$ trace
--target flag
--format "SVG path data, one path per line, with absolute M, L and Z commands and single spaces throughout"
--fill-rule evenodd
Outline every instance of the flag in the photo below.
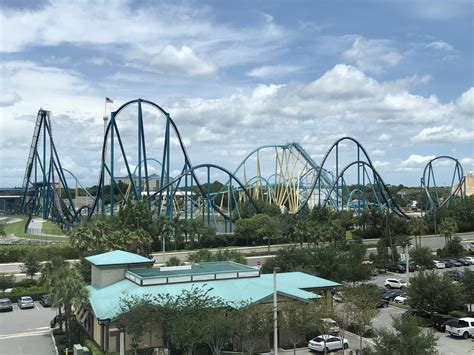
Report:
M 106 104 L 107 103 L 113 103 L 113 100 L 107 97 L 105 99 Z

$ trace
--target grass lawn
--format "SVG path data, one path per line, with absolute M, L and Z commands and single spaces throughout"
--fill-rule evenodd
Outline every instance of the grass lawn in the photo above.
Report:
M 57 225 L 52 223 L 48 221 L 47 221 L 42 224 L 42 233 L 48 234 L 52 234 L 60 236 L 64 236 L 64 234 L 62 230 Z
M 10 217 L 13 219 L 20 219 L 22 220 L 14 223 L 5 224 L 4 229 L 6 234 L 13 234 L 18 237 L 26 237 L 26 235 L 24 231 L 26 222 L 28 218 L 27 216 L 21 215 L 15 215 Z

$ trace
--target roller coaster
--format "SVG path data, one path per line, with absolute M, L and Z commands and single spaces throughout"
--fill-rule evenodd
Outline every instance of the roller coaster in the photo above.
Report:
M 358 215 L 366 208 L 375 208 L 409 218 L 404 209 L 397 205 L 387 186 L 373 164 L 366 150 L 359 141 L 351 137 L 342 137 L 330 146 L 319 165 L 299 143 L 292 143 L 261 146 L 251 151 L 233 171 L 212 163 L 193 166 L 178 127 L 168 112 L 150 100 L 136 99 L 127 102 L 111 113 L 102 144 L 99 178 L 93 195 L 84 187 L 72 172 L 62 167 L 54 142 L 50 112 L 42 109 L 38 112 L 23 182 L 23 192 L 20 212 L 50 218 L 64 226 L 69 226 L 99 216 L 109 216 L 112 220 L 120 207 L 133 201 L 144 203 L 158 215 L 196 220 L 212 226 L 223 232 L 231 232 L 235 221 L 250 210 L 258 212 L 262 203 L 275 205 L 284 213 L 299 213 L 306 208 L 327 207 L 337 211 L 348 210 Z M 429 210 L 442 208 L 453 202 L 457 196 L 466 197 L 463 170 L 458 160 L 442 155 L 430 161 L 425 168 L 421 181 Z M 433 162 L 447 160 L 455 163 L 449 198 L 441 200 L 436 184 Z M 78 206 L 78 195 L 84 196 L 89 203 Z M 71 189 L 67 178 L 75 180 L 75 191 Z

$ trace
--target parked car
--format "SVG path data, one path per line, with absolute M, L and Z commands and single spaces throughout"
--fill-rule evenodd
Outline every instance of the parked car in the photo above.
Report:
M 308 346 L 309 349 L 314 351 L 323 352 L 326 347 L 327 351 L 339 350 L 344 349 L 348 349 L 349 345 L 347 339 L 326 334 L 320 335 L 316 337 L 309 341 Z
M 402 289 L 402 288 L 407 286 L 407 283 L 402 281 L 403 280 L 390 278 L 385 280 L 385 287 L 390 288 L 395 288 Z
M 472 253 L 474 253 L 474 242 L 471 242 L 466 245 L 466 249 Z
M 408 300 L 408 297 L 406 293 L 402 293 L 402 294 L 394 298 L 394 301 L 398 303 L 403 304 Z
M 389 300 L 385 298 L 381 298 L 381 299 L 377 305 L 377 308 L 384 308 L 388 307 L 389 303 Z
M 462 338 L 466 339 L 470 336 L 474 336 L 474 318 L 469 318 L 465 317 L 467 318 L 461 318 L 455 323 L 451 325 L 446 325 L 446 332 L 453 336 L 460 337 L 464 337 Z
M 0 301 L 0 311 L 12 311 L 13 309 L 13 307 L 10 299 L 8 298 L 1 298 Z
M 390 290 L 386 290 L 386 291 L 383 295 L 383 299 L 387 300 L 388 301 L 396 299 L 394 298 L 401 295 L 402 293 L 403 292 L 399 289 L 388 289 Z
M 464 259 L 469 261 L 471 264 L 472 265 L 474 265 L 474 257 L 467 256 L 469 257 L 464 257 Z
M 458 280 L 462 277 L 463 273 L 461 270 L 449 270 L 447 271 L 448 275 L 452 277 L 454 281 L 460 281 Z
M 437 260 L 433 260 L 434 266 L 437 269 L 442 269 L 446 268 L 446 264 L 442 262 Z
M 454 267 L 459 267 L 464 265 L 456 259 L 448 259 L 450 263 L 451 262 L 452 263 Z
M 409 317 L 415 316 L 423 318 L 430 318 L 430 314 L 429 313 L 422 310 L 418 310 L 413 308 L 406 311 L 402 314 L 402 318 L 403 317 L 411 318 Z
M 409 272 L 413 272 L 416 271 L 417 267 L 415 263 L 409 263 Z M 406 261 L 401 261 L 399 264 L 404 267 L 404 268 L 406 272 Z
M 470 266 L 471 264 L 472 263 L 468 260 L 464 258 L 459 258 L 455 259 L 457 262 L 461 263 L 462 266 Z
M 30 308 L 34 308 L 34 303 L 33 299 L 29 296 L 23 296 L 18 298 L 17 303 L 20 309 Z
M 444 263 L 446 268 L 450 268 L 454 267 L 454 264 L 448 259 L 442 259 L 441 262 Z
M 402 273 L 406 272 L 406 268 L 402 265 L 390 265 L 387 270 L 391 272 Z
M 343 296 L 342 292 L 338 291 L 333 294 L 333 299 L 334 301 L 339 303 L 343 301 Z
M 44 307 L 51 307 L 51 303 L 49 295 L 45 294 L 47 295 L 44 295 L 40 298 L 39 303 Z
M 446 326 L 448 325 L 452 325 L 458 322 L 458 318 L 450 317 L 439 317 L 435 322 L 433 326 L 434 326 L 434 328 L 444 333 L 446 330 Z

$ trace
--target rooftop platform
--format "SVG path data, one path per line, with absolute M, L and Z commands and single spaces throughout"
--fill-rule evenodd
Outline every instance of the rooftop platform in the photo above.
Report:
M 215 280 L 232 279 L 255 277 L 260 277 L 260 272 L 255 268 L 230 261 L 221 261 L 219 262 L 210 262 L 183 266 L 155 268 L 126 271 L 125 278 L 139 285 L 155 285 L 176 283 Z

